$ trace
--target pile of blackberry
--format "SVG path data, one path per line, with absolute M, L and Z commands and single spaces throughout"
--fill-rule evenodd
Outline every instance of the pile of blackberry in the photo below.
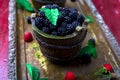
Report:
M 57 25 L 55 26 L 47 19 L 44 12 L 42 11 L 39 12 L 40 16 L 37 16 L 35 19 L 35 25 L 42 31 L 46 33 L 51 35 L 62 36 L 68 35 L 74 32 L 76 27 L 79 26 L 81 26 L 83 23 L 85 19 L 85 17 L 81 14 L 79 14 L 77 9 L 74 8 L 70 9 L 66 7 L 63 8 L 55 4 L 50 4 L 52 5 L 46 5 L 45 8 L 53 9 L 56 8 L 59 10 L 62 15 L 60 15 L 58 16 Z

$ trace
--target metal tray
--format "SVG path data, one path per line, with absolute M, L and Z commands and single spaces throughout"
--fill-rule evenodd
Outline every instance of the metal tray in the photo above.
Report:
M 70 64 L 62 65 L 57 65 L 53 64 L 46 60 L 46 59 L 41 53 L 40 58 L 39 60 L 36 56 L 37 53 L 40 53 L 39 48 L 39 47 L 36 40 L 35 39 L 30 43 L 28 43 L 24 42 L 23 37 L 24 33 L 27 31 L 28 31 L 32 32 L 32 28 L 31 25 L 27 24 L 26 19 L 25 21 L 25 16 L 29 16 L 32 14 L 26 11 L 17 9 L 16 12 L 17 22 L 16 27 L 13 28 L 15 32 L 14 31 L 15 40 L 16 44 L 13 46 L 16 46 L 15 51 L 16 55 L 14 55 L 14 61 L 10 62 L 11 60 L 9 62 L 9 66 L 11 66 L 11 62 L 14 65 L 16 65 L 14 71 L 15 71 L 14 73 L 10 73 L 11 69 L 15 67 L 9 67 L 9 78 L 12 79 L 14 78 L 11 76 L 15 76 L 16 79 L 13 80 L 30 80 L 30 78 L 27 72 L 25 65 L 27 63 L 31 64 L 35 66 L 40 69 L 41 73 L 41 76 L 39 77 L 46 77 L 50 80 L 64 80 L 65 74 L 68 71 L 73 71 L 75 74 L 77 78 L 77 80 L 90 80 L 90 78 L 92 78 L 95 71 L 102 67 L 105 63 L 108 63 L 115 67 L 119 68 L 120 66 L 119 62 L 120 62 L 117 55 L 113 49 L 111 44 L 109 42 L 100 26 L 99 22 L 97 22 L 96 17 L 93 15 L 92 14 L 86 2 L 84 1 L 81 2 L 80 0 L 76 2 L 70 2 L 70 0 L 67 0 L 66 5 L 66 6 L 71 8 L 75 7 L 76 8 L 82 13 L 85 15 L 88 15 L 93 17 L 94 21 L 94 23 L 88 25 L 88 31 L 87 36 L 85 39 L 83 43 L 83 46 L 85 46 L 90 38 L 95 38 L 96 42 L 96 47 L 98 55 L 98 58 L 96 59 L 92 59 L 92 62 L 88 65 L 82 65 L 78 63 L 80 62 L 74 62 Z M 11 2 L 13 1 L 15 0 L 11 0 Z

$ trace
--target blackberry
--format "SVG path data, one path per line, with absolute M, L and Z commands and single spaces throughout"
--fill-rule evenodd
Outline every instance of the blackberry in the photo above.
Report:
M 77 21 L 80 22 L 81 26 L 82 25 L 85 19 L 85 17 L 81 14 L 80 13 L 77 17 Z
M 59 23 L 63 22 L 64 19 L 63 16 L 58 16 L 57 24 L 61 24 Z
M 92 38 L 88 40 L 92 43 L 92 44 L 94 48 L 96 44 L 95 39 Z
M 84 54 L 81 58 L 81 63 L 84 64 L 89 64 L 91 61 L 91 55 L 87 54 Z
M 44 19 L 41 17 L 37 17 L 36 16 L 35 21 L 37 21 L 42 24 L 44 23 Z
M 63 11 L 67 14 L 71 13 L 70 12 L 69 8 L 65 7 L 66 8 L 63 8 L 62 12 Z
M 45 5 L 45 8 L 51 9 L 52 8 L 52 4 L 47 4 L 49 5 Z
M 59 36 L 65 36 L 66 34 L 66 29 L 62 27 L 59 27 L 57 32 Z
M 79 13 L 75 11 L 71 11 L 69 14 L 69 17 L 71 17 L 73 21 L 77 19 L 78 14 Z
M 50 32 L 49 33 L 49 28 L 47 27 L 42 27 L 42 31 L 49 34 Z
M 58 10 L 61 11 L 63 10 L 63 8 L 59 6 Z
M 51 32 L 52 31 L 56 29 L 56 26 L 52 25 L 54 24 L 49 24 L 49 28 Z
M 59 6 L 56 4 L 54 4 L 50 7 L 54 9 L 55 8 L 59 9 Z
M 68 16 L 72 19 L 72 21 L 76 20 L 77 18 L 77 14 L 73 12 L 70 12 Z
M 66 12 L 62 11 L 60 11 L 63 16 L 67 16 L 68 14 Z
M 69 15 L 69 17 L 72 17 L 74 14 L 70 12 Z
M 65 22 L 70 23 L 72 20 L 70 17 L 66 16 L 63 18 L 65 18 Z
M 28 17 L 26 17 L 28 25 L 29 24 L 31 24 L 31 17 L 29 15 Z
M 73 8 L 69 11 L 73 11 L 77 12 L 79 11 L 75 8 Z
M 62 27 L 66 28 L 67 24 L 66 22 L 62 22 L 60 25 L 60 27 Z
M 73 21 L 72 24 L 74 28 L 75 26 L 75 28 L 80 25 L 81 26 L 79 22 L 77 21 Z
M 51 34 L 55 36 L 57 36 L 57 32 L 55 31 L 54 30 Z
M 38 12 L 40 13 L 40 17 L 45 17 L 45 13 L 42 11 Z
M 67 34 L 70 34 L 74 32 L 75 28 L 72 24 L 68 24 L 66 28 Z
M 47 18 L 46 20 L 45 18 L 44 23 L 45 26 L 49 26 L 50 22 Z
M 41 19 L 40 17 L 36 17 L 35 20 L 35 25 L 39 28 L 43 27 L 42 26 L 41 21 L 40 23 Z

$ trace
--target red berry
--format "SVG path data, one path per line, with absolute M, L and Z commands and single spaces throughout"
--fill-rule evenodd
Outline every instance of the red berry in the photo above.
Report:
M 24 37 L 24 41 L 27 42 L 31 42 L 33 39 L 32 34 L 29 32 L 25 32 Z
M 112 66 L 109 64 L 104 64 L 104 68 L 105 67 L 107 71 L 112 71 Z
M 65 76 L 65 80 L 75 80 L 75 74 L 72 72 L 67 72 Z

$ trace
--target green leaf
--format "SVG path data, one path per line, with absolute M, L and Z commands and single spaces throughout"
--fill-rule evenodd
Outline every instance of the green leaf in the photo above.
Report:
M 16 0 L 16 2 L 19 7 L 23 8 L 28 11 L 31 12 L 35 11 L 34 10 L 33 7 L 32 7 L 30 2 L 26 0 L 22 1 L 24 0 Z
M 82 48 L 80 52 L 80 55 L 78 56 L 82 57 L 85 53 L 86 54 L 92 55 L 93 58 L 97 58 L 97 55 L 96 48 L 90 46 L 86 46 Z
M 93 58 L 97 58 L 97 53 L 96 48 L 92 47 L 94 48 L 91 48 L 91 53 L 93 57 Z
M 80 50 L 80 54 L 79 55 L 81 58 L 84 54 L 88 54 L 91 55 L 90 51 L 89 53 L 90 46 L 86 46 L 84 47 Z
M 39 77 L 40 73 L 39 69 L 34 66 L 30 65 L 31 64 L 26 64 L 27 69 L 32 79 L 33 80 L 39 80 Z
M 86 17 L 84 18 L 89 20 L 89 23 L 93 23 L 94 21 L 92 17 L 90 16 L 84 16 Z
M 107 71 L 104 67 L 102 68 L 101 68 L 94 73 L 94 76 L 98 76 L 100 79 L 101 80 L 105 79 L 106 80 L 110 79 L 111 77 L 110 73 L 106 74 L 102 74 L 105 73 Z M 95 78 L 95 80 L 96 80 L 96 79 Z
M 40 80 L 48 80 L 48 78 L 40 78 Z
M 89 54 L 90 55 L 94 58 L 97 58 L 97 53 L 96 48 L 95 48 L 93 43 L 89 40 L 88 41 L 88 45 L 82 48 L 80 52 L 80 57 L 81 57 L 85 54 Z
M 89 39 L 88 42 L 88 46 L 94 47 L 94 45 Z
M 106 73 L 106 69 L 105 68 L 101 68 L 95 72 L 94 75 L 102 76 L 105 71 Z
M 56 26 L 58 18 L 59 14 L 60 16 L 61 14 L 57 8 L 54 9 L 42 8 L 40 10 L 45 12 L 45 15 L 47 18 L 52 24 Z
M 106 68 L 102 68 L 101 71 L 102 73 L 106 72 Z
M 45 8 L 40 8 L 39 10 L 42 11 L 47 12 L 51 9 Z

